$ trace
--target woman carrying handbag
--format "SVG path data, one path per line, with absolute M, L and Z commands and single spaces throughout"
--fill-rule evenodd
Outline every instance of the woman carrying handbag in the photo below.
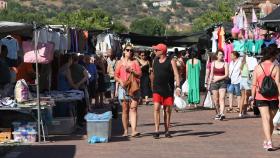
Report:
M 124 131 L 123 136 L 126 137 L 128 136 L 128 123 L 130 119 L 130 121 L 132 130 L 131 135 L 132 137 L 136 137 L 140 135 L 140 133 L 136 131 L 137 123 L 137 110 L 138 102 L 140 98 L 139 84 L 141 75 L 142 75 L 141 68 L 136 60 L 134 60 L 133 55 L 134 55 L 132 49 L 133 49 L 132 45 L 128 44 L 126 45 L 125 45 L 122 59 L 117 63 L 115 73 L 115 77 L 116 83 L 117 81 L 119 85 L 118 88 L 118 99 L 121 100 L 122 106 L 122 120 Z

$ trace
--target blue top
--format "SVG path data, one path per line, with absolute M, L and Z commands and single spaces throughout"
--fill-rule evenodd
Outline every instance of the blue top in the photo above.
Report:
M 97 69 L 95 64 L 86 64 L 85 67 L 87 71 L 88 71 L 91 76 L 89 79 L 91 81 L 98 79 L 97 78 Z
M 16 60 L 18 59 L 18 55 L 17 53 L 19 50 L 19 48 L 17 40 L 12 38 L 11 39 L 5 38 L 4 37 L 1 41 L 1 44 L 7 46 L 8 54 L 7 53 L 7 58 Z
M 67 91 L 71 89 L 71 87 L 66 77 L 63 73 L 64 72 L 59 72 L 58 77 L 58 84 L 57 89 L 60 91 Z

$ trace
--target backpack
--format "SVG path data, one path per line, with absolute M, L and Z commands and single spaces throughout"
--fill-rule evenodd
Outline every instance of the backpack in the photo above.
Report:
M 265 75 L 265 78 L 264 76 L 260 89 L 259 87 L 259 92 L 262 96 L 267 97 L 273 97 L 278 95 L 279 94 L 277 85 L 275 81 L 272 77 L 271 75 L 273 71 L 275 66 L 274 64 L 274 66 L 270 74 L 270 75 L 266 75 L 264 70 L 262 66 L 261 67 L 261 63 L 260 66 L 262 69 Z

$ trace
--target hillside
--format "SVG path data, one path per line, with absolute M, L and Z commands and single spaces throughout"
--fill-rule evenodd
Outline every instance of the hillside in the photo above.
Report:
M 100 8 L 112 15 L 113 19 L 121 21 L 124 24 L 129 27 L 132 21 L 136 19 L 142 18 L 147 16 L 156 17 L 162 20 L 168 27 L 176 30 L 177 31 L 185 31 L 190 28 L 192 21 L 207 9 L 214 9 L 216 0 L 152 0 L 12 0 L 18 2 L 22 5 L 30 7 L 34 9 L 42 11 L 49 17 L 51 17 L 58 13 L 63 12 L 70 12 L 81 9 L 89 9 Z

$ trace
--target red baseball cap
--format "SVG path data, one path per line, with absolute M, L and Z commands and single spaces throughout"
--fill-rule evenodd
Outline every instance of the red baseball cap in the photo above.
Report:
M 165 44 L 159 43 L 161 44 L 158 44 L 154 46 L 152 46 L 153 49 L 162 51 L 165 55 L 167 52 L 167 46 Z

